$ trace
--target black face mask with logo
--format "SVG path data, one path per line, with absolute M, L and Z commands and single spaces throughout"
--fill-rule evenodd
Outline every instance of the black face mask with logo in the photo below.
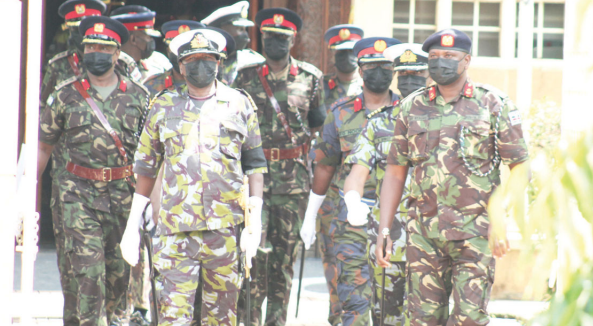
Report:
M 112 60 L 113 54 L 98 52 L 88 53 L 84 54 L 83 59 L 83 64 L 86 69 L 92 74 L 96 76 L 102 76 L 108 72 L 113 65 L 113 61 Z
M 407 75 L 405 76 L 398 76 L 398 88 L 402 96 L 402 97 L 406 97 L 415 91 L 421 88 L 426 86 L 426 77 L 415 75 Z
M 337 50 L 334 57 L 335 59 L 335 65 L 337 70 L 343 73 L 351 73 L 358 68 L 357 59 L 352 50 Z
M 290 50 L 290 39 L 286 39 L 275 37 L 269 37 L 263 39 L 264 47 L 264 51 L 267 56 L 272 60 L 277 61 L 282 59 L 286 57 Z
M 449 85 L 458 80 L 461 74 L 457 72 L 460 62 L 462 62 L 465 57 L 460 60 L 440 58 L 428 60 L 428 65 L 430 77 L 439 85 Z
M 248 43 L 251 41 L 251 40 L 248 35 L 249 34 L 243 33 L 234 37 L 235 44 L 236 46 L 236 50 L 242 50 L 246 48 Z
M 146 46 L 144 50 L 141 50 L 141 57 L 142 59 L 146 59 L 150 57 L 152 55 L 156 48 L 156 44 L 154 39 L 150 37 L 150 41 L 146 42 Z
M 200 60 L 185 63 L 186 81 L 192 85 L 199 88 L 203 88 L 209 85 L 213 82 L 216 77 L 217 71 L 217 61 Z
M 364 86 L 372 92 L 377 93 L 382 93 L 388 90 L 391 84 L 393 77 L 393 71 L 379 67 L 363 71 L 363 76 Z

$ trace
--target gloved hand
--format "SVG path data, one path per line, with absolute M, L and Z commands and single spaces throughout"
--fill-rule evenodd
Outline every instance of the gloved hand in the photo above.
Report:
M 345 194 L 344 199 L 346 205 L 348 210 L 347 219 L 350 224 L 354 226 L 360 226 L 364 225 L 368 223 L 368 215 L 370 212 L 369 206 L 362 202 L 360 194 L 356 190 L 352 190 Z
M 261 242 L 262 224 L 261 217 L 262 213 L 263 199 L 252 195 L 249 199 L 249 206 L 251 210 L 250 221 L 250 227 L 242 230 L 240 244 L 241 251 L 245 252 L 247 268 L 252 268 L 252 258 L 256 257 L 257 250 Z M 251 228 L 251 233 L 249 232 Z
M 301 237 L 305 245 L 307 251 L 316 240 L 316 221 L 318 212 L 326 196 L 326 195 L 321 196 L 316 194 L 311 190 L 310 193 L 308 204 L 305 214 L 304 220 L 300 232 Z
M 135 193 L 133 197 L 132 205 L 130 213 L 120 246 L 124 260 L 134 267 L 138 263 L 140 247 L 140 230 L 143 221 L 142 214 L 147 205 L 150 201 L 150 199 L 142 195 Z
M 146 225 L 146 231 L 150 231 L 149 232 L 155 227 L 155 224 L 153 218 L 153 211 L 152 204 L 149 204 L 146 208 L 146 209 L 144 213 L 143 225 Z

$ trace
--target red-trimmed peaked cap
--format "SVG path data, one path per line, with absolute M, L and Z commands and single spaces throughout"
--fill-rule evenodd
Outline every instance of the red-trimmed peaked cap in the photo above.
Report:
M 297 33 L 301 29 L 303 21 L 297 13 L 286 8 L 268 8 L 258 12 L 255 18 L 257 26 L 260 26 L 260 32 L 272 32 L 290 35 Z
M 94 17 L 89 17 L 81 21 L 79 28 L 80 34 L 84 36 L 82 43 L 85 44 L 102 44 L 118 46 L 118 47 L 127 42 L 129 35 L 128 31 L 124 25 L 116 20 L 103 16 L 92 16 Z
M 61 17 L 65 19 L 68 25 L 78 25 L 78 24 L 82 18 L 90 16 L 101 16 L 105 13 L 106 9 L 106 5 L 102 2 L 98 0 L 68 0 L 59 6 L 58 13 Z
M 401 43 L 398 39 L 386 37 L 368 37 L 370 38 L 365 38 L 359 41 L 354 45 L 353 52 L 357 57 L 360 63 L 385 61 L 389 62 L 391 61 L 383 56 L 383 51 L 387 48 L 394 45 L 401 44 Z

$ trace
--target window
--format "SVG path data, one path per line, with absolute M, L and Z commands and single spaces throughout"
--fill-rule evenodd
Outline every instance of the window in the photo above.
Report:
M 436 31 L 436 0 L 394 0 L 393 37 L 405 43 L 422 43 L 432 34 Z
M 452 4 L 452 27 L 467 33 L 472 40 L 472 56 L 499 57 L 500 29 L 500 1 L 494 0 L 455 0 Z
M 564 10 L 564 4 L 563 0 L 534 0 L 534 25 L 533 58 L 542 59 L 563 59 Z M 519 18 L 519 9 L 517 9 L 517 18 L 516 25 L 518 34 Z M 519 3 L 516 7 L 519 8 Z

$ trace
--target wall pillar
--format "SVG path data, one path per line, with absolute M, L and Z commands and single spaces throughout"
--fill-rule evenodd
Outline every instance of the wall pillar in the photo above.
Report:
M 531 104 L 532 96 L 532 81 L 533 37 L 534 15 L 534 4 L 533 0 L 523 0 L 519 2 L 519 16 L 518 55 L 517 78 L 517 104 L 520 109 L 528 109 Z

